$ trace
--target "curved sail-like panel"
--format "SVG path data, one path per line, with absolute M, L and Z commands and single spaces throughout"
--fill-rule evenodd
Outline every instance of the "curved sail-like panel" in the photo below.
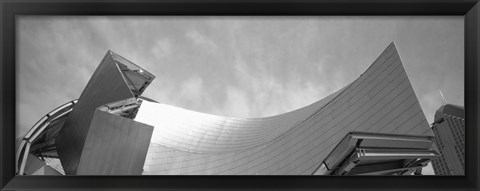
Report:
M 140 108 L 135 120 L 155 126 L 146 160 L 143 174 L 311 174 L 319 164 L 340 140 L 349 132 L 354 131 L 418 135 L 434 135 L 430 129 L 403 67 L 393 42 L 362 75 L 351 84 L 328 97 L 301 109 L 276 116 L 264 118 L 234 118 L 217 116 L 195 112 L 157 103 L 144 102 Z
M 192 111 L 163 104 L 153 102 L 143 101 L 135 119 L 137 121 L 155 126 L 151 142 L 157 144 L 163 145 L 185 151 L 197 153 L 211 153 L 232 152 L 250 148 L 267 142 L 272 140 L 306 120 L 312 114 L 324 106 L 336 96 L 341 90 L 321 100 L 303 108 L 276 116 L 261 118 L 239 118 L 219 116 Z

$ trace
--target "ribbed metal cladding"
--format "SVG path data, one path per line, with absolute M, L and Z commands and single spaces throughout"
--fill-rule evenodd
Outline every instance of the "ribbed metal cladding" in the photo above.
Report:
M 414 135 L 433 135 L 404 69 L 394 43 L 391 43 L 386 49 L 360 77 L 344 88 L 322 100 L 300 109 L 276 116 L 264 118 L 233 118 L 209 115 L 155 103 L 144 102 L 140 108 L 135 120 L 155 126 L 144 167 L 143 175 L 156 174 L 178 175 L 189 174 L 199 174 L 206 175 L 215 174 L 234 175 L 241 174 L 256 175 L 297 175 L 312 174 L 337 143 L 350 131 L 357 131 Z

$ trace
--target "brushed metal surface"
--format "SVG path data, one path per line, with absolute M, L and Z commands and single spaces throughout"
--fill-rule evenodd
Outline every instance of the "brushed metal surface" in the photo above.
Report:
M 153 126 L 148 125 L 126 118 L 103 111 L 96 110 L 93 118 L 90 127 L 83 149 L 77 173 L 77 175 L 141 175 L 151 137 L 153 130 Z
M 72 111 L 69 117 L 66 121 L 57 138 L 56 141 L 57 150 L 66 174 L 69 175 L 75 175 L 77 171 L 78 166 L 90 125 L 95 109 L 101 105 L 111 102 L 128 98 L 134 97 L 134 94 L 130 90 L 122 75 L 122 73 L 112 57 L 112 53 L 108 51 L 84 89 Z
M 386 49 L 362 75 L 349 85 L 330 96 L 306 107 L 280 115 L 264 118 L 249 118 L 245 119 L 217 116 L 186 110 L 162 104 L 144 102 L 140 108 L 135 120 L 155 126 L 151 143 L 148 151 L 143 174 L 165 174 L 169 175 L 194 174 L 206 175 L 211 174 L 233 175 L 238 174 L 257 174 L 290 175 L 312 174 L 339 141 L 349 132 L 354 131 L 434 136 L 425 118 L 393 42 Z

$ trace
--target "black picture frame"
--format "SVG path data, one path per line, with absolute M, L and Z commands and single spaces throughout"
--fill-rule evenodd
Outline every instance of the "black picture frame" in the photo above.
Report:
M 1 48 L 0 55 L 1 60 L 0 97 L 0 189 L 5 190 L 110 190 L 202 190 L 223 189 L 246 190 L 260 189 L 271 190 L 285 189 L 290 190 L 369 190 L 373 189 L 408 190 L 478 190 L 479 142 L 478 100 L 480 27 L 480 6 L 477 0 L 299 0 L 280 0 L 276 1 L 260 0 L 232 0 L 228 1 L 214 0 L 197 1 L 193 0 L 165 0 L 157 1 L 143 0 L 139 1 L 129 0 L 100 1 L 82 0 L 70 0 L 66 1 L 54 0 L 1 0 L 0 5 L 1 20 L 0 41 Z M 465 27 L 465 94 L 466 124 L 466 176 L 412 176 L 390 177 L 349 176 L 343 177 L 317 176 L 15 176 L 14 162 L 15 145 L 16 96 L 15 83 L 16 76 L 15 71 L 15 17 L 21 15 L 183 15 L 464 15 Z

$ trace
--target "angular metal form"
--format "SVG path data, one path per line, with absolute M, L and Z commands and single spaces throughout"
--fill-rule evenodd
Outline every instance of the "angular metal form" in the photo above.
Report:
M 356 156 L 334 150 L 337 145 L 349 146 L 350 142 L 341 142 L 348 132 L 364 132 L 410 136 L 433 136 L 402 64 L 394 43 L 391 43 L 364 73 L 353 82 L 327 97 L 303 108 L 275 116 L 260 118 L 237 118 L 211 115 L 187 110 L 159 103 L 147 98 L 140 98 L 141 94 L 154 77 L 143 69 L 111 52 L 106 55 L 92 77 L 56 138 L 56 149 L 66 175 L 85 174 L 124 174 L 167 175 L 311 175 L 318 171 L 320 165 L 324 161 L 330 165 L 336 160 L 328 158 L 330 153 L 343 157 L 350 156 L 352 161 L 369 161 L 373 158 L 381 156 L 383 160 L 389 160 L 391 150 L 367 148 L 379 144 L 399 145 L 408 149 L 428 147 L 432 143 L 424 139 L 407 140 L 376 140 L 364 139 L 362 149 L 355 150 Z M 415 153 L 408 150 L 395 150 L 396 154 L 416 156 L 430 155 L 428 153 Z M 357 165 L 348 172 L 367 173 Z M 393 166 L 401 164 L 379 164 L 376 168 L 383 168 L 387 165 Z M 352 167 L 352 163 L 340 163 L 336 166 L 345 164 L 345 169 Z M 103 152 L 109 157 L 96 160 Z M 29 153 L 29 149 L 23 146 L 21 153 Z M 424 161 L 413 161 L 412 165 L 423 164 Z M 25 163 L 19 162 L 20 167 Z
M 385 134 L 373 133 L 351 132 L 347 134 L 325 159 L 312 175 L 397 175 L 410 174 L 424 167 L 433 159 L 439 156 L 439 154 L 435 147 L 433 140 L 434 136 L 419 136 L 407 135 Z
M 124 117 L 100 110 L 96 110 L 93 118 L 90 127 L 82 153 L 78 170 L 76 175 L 141 175 L 143 171 L 143 167 L 153 129 L 153 126 L 147 125 Z
M 154 79 L 153 75 L 111 51 L 108 51 L 86 86 L 59 134 L 56 140 L 56 146 L 61 162 L 66 174 L 76 175 L 79 167 L 80 160 L 93 116 L 97 107 L 112 102 L 125 99 L 138 97 L 150 83 Z

